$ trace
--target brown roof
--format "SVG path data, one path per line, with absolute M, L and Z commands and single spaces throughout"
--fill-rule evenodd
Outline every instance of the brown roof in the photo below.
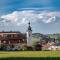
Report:
M 0 31 L 0 33 L 20 33 L 22 32 L 16 31 Z

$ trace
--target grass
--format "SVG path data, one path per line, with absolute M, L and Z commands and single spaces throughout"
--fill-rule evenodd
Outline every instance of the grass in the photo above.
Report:
M 60 57 L 60 51 L 0 51 L 0 58 L 13 57 Z
M 24 59 L 29 60 L 33 59 L 36 60 L 60 60 L 60 51 L 0 51 L 0 60 L 19 60 L 21 59 L 26 60 Z

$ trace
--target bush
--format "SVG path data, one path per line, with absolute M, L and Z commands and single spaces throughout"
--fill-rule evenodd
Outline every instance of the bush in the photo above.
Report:
M 41 51 L 42 49 L 42 45 L 41 44 L 37 44 L 36 46 L 35 44 L 35 50 L 37 51 Z
M 27 46 L 27 51 L 33 51 L 33 48 L 31 46 Z

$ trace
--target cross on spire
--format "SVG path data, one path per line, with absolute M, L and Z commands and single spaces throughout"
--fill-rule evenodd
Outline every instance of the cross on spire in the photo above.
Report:
M 30 27 L 30 20 L 28 24 L 29 24 Z

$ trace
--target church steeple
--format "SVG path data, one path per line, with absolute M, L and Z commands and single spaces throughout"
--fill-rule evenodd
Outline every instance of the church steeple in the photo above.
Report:
M 32 30 L 30 25 L 30 21 L 28 24 L 27 36 L 27 46 L 32 46 Z
M 32 31 L 30 24 L 30 21 L 28 24 L 28 30 Z

